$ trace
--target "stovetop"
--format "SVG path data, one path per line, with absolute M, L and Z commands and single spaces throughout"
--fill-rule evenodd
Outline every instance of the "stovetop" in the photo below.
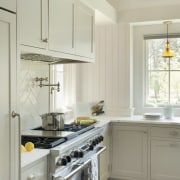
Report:
M 22 132 L 21 137 L 22 144 L 24 144 L 29 141 L 33 142 L 34 143 L 36 148 L 51 148 L 63 143 L 78 136 L 79 135 L 90 130 L 94 128 L 94 126 L 92 125 L 80 125 L 70 124 L 66 124 L 65 123 L 63 131 L 62 129 L 53 131 L 48 130 L 44 130 L 42 127 L 38 127 L 30 130 L 26 130 Z

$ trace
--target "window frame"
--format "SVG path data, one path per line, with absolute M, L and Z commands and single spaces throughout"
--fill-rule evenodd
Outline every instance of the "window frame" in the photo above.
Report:
M 144 45 L 144 50 L 143 48 L 144 56 L 143 61 L 144 65 L 143 72 L 143 90 L 143 103 L 144 107 L 153 107 L 153 105 L 148 104 L 147 101 L 147 89 L 148 79 L 147 81 L 149 71 L 148 68 L 147 53 L 147 49 L 146 40 L 159 39 L 165 39 L 167 38 L 165 34 L 159 35 L 161 34 L 154 34 L 152 35 L 144 35 L 143 43 Z M 170 82 L 171 76 L 171 72 L 175 71 L 175 70 L 171 70 L 170 62 L 171 58 L 166 58 L 168 62 L 168 69 L 166 70 L 156 70 L 159 71 L 168 72 L 168 98 L 167 96 L 168 101 L 167 104 L 171 104 L 173 107 L 180 108 L 180 104 L 173 104 L 169 103 L 171 102 L 170 88 L 171 80 Z M 175 38 L 179 38 L 180 40 L 180 33 L 176 34 L 169 34 L 169 39 Z M 158 106 L 160 107 L 165 105 L 165 102 L 164 104 L 159 104 L 154 106 Z M 179 71 L 180 73 L 180 70 L 176 70 L 177 71 Z
M 165 28 L 163 23 L 159 22 L 150 23 L 146 23 L 148 24 L 143 23 L 139 23 L 131 24 L 130 46 L 132 54 L 130 56 L 131 67 L 131 78 L 132 78 L 131 82 L 132 90 L 131 88 L 132 96 L 132 104 L 134 108 L 134 115 L 141 115 L 144 113 L 150 113 L 154 112 L 163 113 L 163 106 L 145 106 L 144 99 L 144 91 L 145 93 L 144 87 L 145 79 L 144 81 L 145 76 L 144 71 L 145 65 L 144 60 L 145 56 L 144 49 L 145 48 L 144 41 L 144 36 L 146 35 L 150 35 L 154 36 L 154 34 L 159 35 L 157 34 L 166 36 L 166 33 Z M 179 32 L 180 27 L 180 23 L 173 23 L 171 27 L 170 28 L 170 33 L 178 34 Z M 174 115 L 176 116 L 180 116 L 180 107 L 176 106 L 175 105 L 173 109 L 174 111 Z

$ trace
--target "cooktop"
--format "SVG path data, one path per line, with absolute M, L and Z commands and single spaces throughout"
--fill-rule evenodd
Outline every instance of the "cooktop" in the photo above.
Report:
M 33 128 L 35 129 L 26 130 L 22 131 L 21 136 L 22 145 L 29 141 L 33 142 L 34 143 L 36 148 L 51 148 L 63 143 L 71 139 L 76 137 L 81 134 L 90 130 L 94 128 L 94 126 L 92 125 L 83 125 L 69 124 L 65 124 L 64 127 L 64 129 L 54 130 L 45 130 L 41 127 Z

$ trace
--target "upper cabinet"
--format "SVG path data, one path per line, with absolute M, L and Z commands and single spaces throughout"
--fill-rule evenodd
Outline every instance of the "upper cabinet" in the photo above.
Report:
M 48 33 L 47 35 L 48 30 L 46 14 L 48 14 L 48 12 L 46 12 L 47 8 L 47 1 L 43 0 L 21 0 L 19 4 L 20 12 L 19 18 L 20 24 L 20 41 L 21 45 L 26 45 L 32 47 L 40 48 L 44 49 L 47 47 Z M 33 13 L 32 11 L 33 9 Z
M 75 1 L 73 0 L 52 0 L 54 1 L 49 1 L 49 49 L 53 51 L 58 51 L 66 53 L 70 53 L 74 54 L 75 53 L 75 49 L 74 34 L 75 36 L 74 27 L 74 23 L 75 19 L 74 15 L 75 7 Z
M 90 57 L 94 58 L 95 54 L 94 42 L 94 36 L 95 32 L 94 31 L 95 19 L 95 15 L 93 10 L 83 4 L 79 2 L 77 2 L 76 10 L 75 15 L 76 19 L 75 20 L 75 29 L 76 37 L 75 35 L 76 41 L 76 53 L 79 55 Z
M 0 3 L 0 7 L 6 9 L 10 11 L 16 12 L 16 0 L 1 0 Z
M 87 6 L 76 0 L 55 0 L 51 1 L 45 0 L 20 0 L 19 6 L 20 10 L 19 18 L 20 22 L 20 38 L 21 50 L 29 52 L 44 54 L 57 57 L 91 62 L 94 61 L 95 56 L 94 49 L 94 34 L 95 22 L 94 20 L 95 16 L 94 11 Z

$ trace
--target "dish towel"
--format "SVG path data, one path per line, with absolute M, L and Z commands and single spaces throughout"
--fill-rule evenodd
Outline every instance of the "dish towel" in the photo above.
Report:
M 91 159 L 91 179 L 89 180 L 98 180 L 98 154 L 97 156 L 96 154 L 92 156 Z

